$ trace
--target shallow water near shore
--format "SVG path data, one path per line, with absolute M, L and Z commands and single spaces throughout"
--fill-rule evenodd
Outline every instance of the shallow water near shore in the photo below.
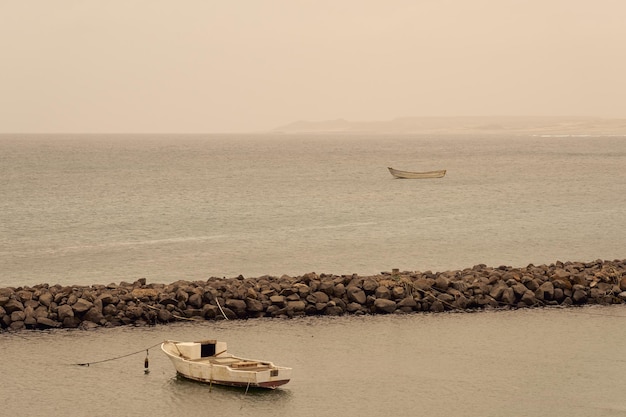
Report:
M 316 416 L 323 415 L 374 416 L 387 415 L 472 416 L 607 416 L 626 415 L 626 399 L 622 396 L 626 363 L 624 358 L 626 306 L 594 307 L 581 308 L 349 317 L 326 317 L 187 323 L 141 328 L 119 328 L 82 331 L 22 332 L 18 334 L 0 333 L 3 411 L 7 415 L 47 416 L 51 415 L 78 416 L 144 415 L 168 417 L 174 415 L 269 416 Z M 149 349 L 150 374 L 144 374 L 144 350 L 166 339 L 195 340 L 217 337 L 228 342 L 231 352 L 295 368 L 292 382 L 274 391 L 249 391 L 205 385 L 177 378 L 173 366 L 157 346 Z M 139 353 L 114 360 L 81 367 L 75 363 L 96 362 L 135 353 Z

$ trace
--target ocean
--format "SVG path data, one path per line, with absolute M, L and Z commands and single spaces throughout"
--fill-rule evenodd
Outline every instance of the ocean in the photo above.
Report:
M 439 271 L 468 268 L 476 264 L 520 266 L 626 257 L 626 137 L 503 135 L 286 135 L 0 135 L 0 287 L 42 284 L 84 285 L 132 282 L 140 278 L 162 283 L 218 277 L 298 276 L 308 272 L 368 275 L 390 270 Z M 626 416 L 626 401 L 619 396 L 626 365 L 619 353 L 626 337 L 620 330 L 626 309 L 615 306 L 458 314 L 261 320 L 188 323 L 152 327 L 0 334 L 4 406 L 13 415 L 212 415 L 343 415 L 524 416 Z M 294 367 L 294 379 L 282 389 L 262 393 L 213 388 L 177 379 L 169 362 L 157 349 L 150 349 L 151 373 L 143 375 L 144 353 L 86 368 L 74 364 L 141 351 L 164 339 L 186 339 L 218 338 L 227 341 L 232 352 Z M 396 180 L 386 171 L 388 166 L 409 171 L 448 170 L 444 179 Z
M 626 239 L 626 137 L 531 137 L 300 135 L 76 135 L 30 136 L 2 135 L 0 141 L 0 286 L 48 284 L 102 284 L 146 278 L 151 283 L 224 277 L 274 275 L 301 275 L 307 272 L 368 275 L 397 268 L 401 270 L 439 271 L 469 267 L 477 264 L 522 266 L 570 260 L 623 259 Z M 443 179 L 413 181 L 393 179 L 386 166 L 413 171 L 448 169 Z

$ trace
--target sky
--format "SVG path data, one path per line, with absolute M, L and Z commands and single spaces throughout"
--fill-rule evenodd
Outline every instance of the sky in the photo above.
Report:
M 626 119 L 626 0 L 136 0 L 0 0 L 0 133 L 226 133 L 266 131 L 299 120 L 316 121 L 342 118 L 352 121 L 383 121 L 400 117 L 447 116 L 587 116 Z

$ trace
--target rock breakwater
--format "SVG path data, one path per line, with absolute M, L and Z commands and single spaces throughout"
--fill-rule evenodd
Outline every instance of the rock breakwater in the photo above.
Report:
M 440 272 L 394 271 L 372 276 L 336 275 L 309 273 L 298 277 L 282 276 L 264 276 L 256 278 L 210 278 L 205 281 L 178 281 L 168 284 L 153 284 L 140 279 L 132 283 L 84 286 L 38 285 L 32 287 L 0 288 L 0 329 L 14 331 L 28 329 L 113 327 L 123 325 L 149 325 L 184 320 L 246 319 L 264 317 L 292 317 L 309 315 L 392 314 L 423 312 L 465 311 L 504 308 L 509 309 L 551 306 L 571 306 L 589 304 L 622 304 L 626 302 L 626 260 L 605 261 L 597 260 L 592 262 L 557 262 L 553 264 L 515 268 L 506 266 L 492 267 L 481 264 L 468 269 Z

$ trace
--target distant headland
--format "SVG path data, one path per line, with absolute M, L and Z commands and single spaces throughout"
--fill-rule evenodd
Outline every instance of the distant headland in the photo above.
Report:
M 286 133 L 290 134 L 307 133 L 323 134 L 328 133 L 369 134 L 493 134 L 575 136 L 609 136 L 613 135 L 620 136 L 626 135 L 626 119 L 617 119 L 590 117 L 532 117 L 510 116 L 476 117 L 406 117 L 385 121 L 350 121 L 342 119 L 319 121 L 298 121 L 274 128 L 272 133 Z

